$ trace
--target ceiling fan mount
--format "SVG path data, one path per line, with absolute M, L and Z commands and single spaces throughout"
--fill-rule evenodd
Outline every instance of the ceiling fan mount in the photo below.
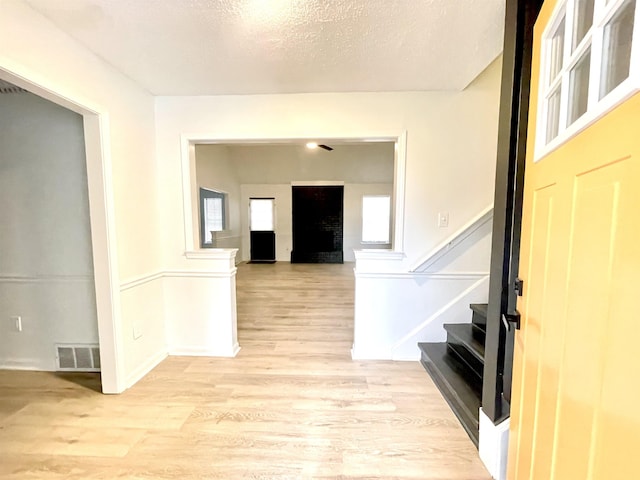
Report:
M 324 144 L 319 144 L 315 142 L 308 142 L 306 145 L 307 148 L 312 149 L 321 148 L 327 151 L 330 151 L 335 150 L 331 146 Z

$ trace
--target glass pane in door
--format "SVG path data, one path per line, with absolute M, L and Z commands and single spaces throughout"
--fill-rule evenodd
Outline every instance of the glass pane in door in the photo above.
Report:
M 274 231 L 274 199 L 250 199 L 250 231 Z
M 570 125 L 587 111 L 588 101 L 590 66 L 590 48 L 582 57 L 571 71 L 570 76 L 569 112 L 568 125 Z
M 559 86 L 550 96 L 547 101 L 547 111 L 546 134 L 545 139 L 547 144 L 558 135 L 560 119 L 560 105 L 561 91 Z
M 577 0 L 574 13 L 574 26 L 573 33 L 572 52 L 576 47 L 586 35 L 593 23 L 594 13 L 594 0 Z
M 562 68 L 563 62 L 564 36 L 565 36 L 565 19 L 563 18 L 550 40 L 549 59 L 550 57 L 549 66 L 549 73 L 548 84 L 552 83 L 554 79 L 558 76 Z
M 635 1 L 628 1 L 605 27 L 604 36 L 602 66 L 600 89 L 600 98 L 604 97 L 629 76 L 631 59 L 631 49 L 634 25 Z

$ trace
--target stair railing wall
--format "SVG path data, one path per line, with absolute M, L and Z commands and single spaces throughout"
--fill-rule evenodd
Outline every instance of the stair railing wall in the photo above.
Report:
M 485 208 L 477 215 L 455 232 L 448 238 L 422 257 L 410 268 L 410 272 L 422 272 L 426 271 L 443 257 L 458 247 L 468 238 L 479 229 L 493 219 L 493 205 L 490 205 Z
M 354 342 L 352 353 L 353 358 L 364 359 L 417 360 L 421 357 L 418 342 L 438 342 L 446 339 L 443 323 L 469 323 L 469 303 L 486 303 L 489 285 L 489 255 L 491 240 L 491 229 L 492 207 L 487 207 L 427 256 L 421 258 L 419 262 L 413 262 L 402 253 L 388 250 L 356 250 Z

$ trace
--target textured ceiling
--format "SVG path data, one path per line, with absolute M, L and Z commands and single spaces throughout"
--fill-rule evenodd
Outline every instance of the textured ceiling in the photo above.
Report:
M 462 90 L 501 52 L 505 0 L 28 0 L 29 4 L 78 41 L 155 95 L 189 95 L 369 91 Z

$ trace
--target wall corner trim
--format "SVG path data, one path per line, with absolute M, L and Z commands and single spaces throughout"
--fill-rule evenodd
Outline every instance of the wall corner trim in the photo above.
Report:
M 132 372 L 127 378 L 126 385 L 126 389 L 129 389 L 144 377 L 159 364 L 168 356 L 168 352 L 166 350 L 162 350 L 148 358 L 148 360 L 143 363 Z M 106 393 L 123 393 L 121 392 L 103 392 Z
M 158 271 L 131 279 L 120 283 L 120 291 L 122 292 L 142 285 L 158 279 L 162 277 L 164 272 Z
M 169 270 L 154 272 L 127 280 L 120 284 L 120 290 L 121 292 L 141 286 L 161 278 L 174 277 L 212 278 L 229 278 L 235 276 L 237 269 L 235 266 L 223 271 L 213 270 Z M 0 283 L 2 280 L 0 277 Z
M 217 349 L 202 348 L 198 347 L 184 346 L 175 346 L 170 348 L 169 355 L 172 356 L 191 356 L 214 357 L 221 357 L 225 358 L 230 357 L 235 357 L 242 348 L 237 344 L 231 345 L 227 348 Z
M 366 249 L 362 250 L 354 250 L 356 260 L 392 260 L 399 261 L 403 260 L 407 255 L 403 252 L 390 250 L 378 249 Z
M 228 271 L 212 271 L 174 270 L 170 270 L 163 272 L 163 277 L 182 278 L 231 278 L 235 276 L 237 271 L 237 267 L 233 267 Z
M 378 272 L 360 271 L 354 268 L 354 273 L 357 278 L 391 279 L 416 279 L 447 280 L 480 280 L 489 277 L 489 272 L 407 272 L 403 271 L 397 272 Z
M 491 420 L 480 407 L 479 418 L 479 456 L 493 479 L 498 480 L 507 480 L 507 464 L 509 439 L 510 417 L 495 426 Z
M 208 249 L 205 251 L 184 251 L 184 256 L 188 259 L 209 260 L 228 260 L 235 259 L 235 258 L 239 249 L 234 248 L 230 249 Z

